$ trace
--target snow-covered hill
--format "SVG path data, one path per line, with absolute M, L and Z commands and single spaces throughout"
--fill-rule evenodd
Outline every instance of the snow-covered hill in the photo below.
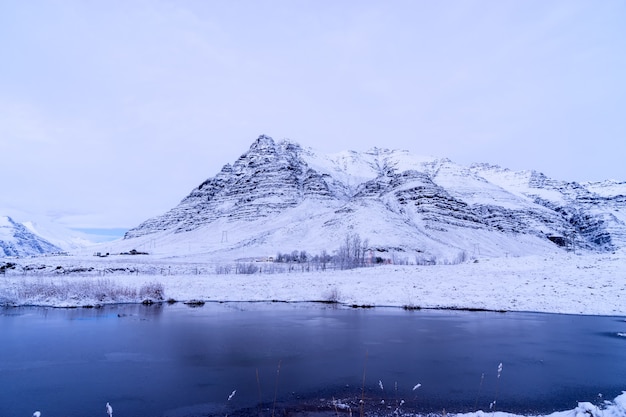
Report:
M 47 240 L 39 236 L 22 224 L 14 221 L 11 217 L 5 216 L 0 216 L 0 256 L 24 256 L 39 255 L 54 252 L 60 252 L 61 248 L 51 243 Z
M 0 216 L 0 258 L 4 255 L 1 248 L 5 248 L 4 256 L 29 256 L 51 253 L 79 251 L 95 244 L 96 240 L 85 233 L 68 228 L 40 215 L 11 210 L 12 214 Z
M 347 152 L 325 155 L 290 141 L 276 141 L 262 134 L 234 164 L 226 164 L 219 173 L 203 182 L 175 207 L 163 215 L 148 220 L 128 232 L 122 241 L 106 245 L 114 251 L 143 250 L 158 254 L 214 256 L 220 258 L 268 256 L 300 249 L 315 254 L 325 250 L 331 253 L 341 245 L 348 233 L 358 233 L 374 253 L 383 257 L 398 256 L 410 262 L 431 261 L 446 262 L 472 255 L 497 256 L 541 254 L 547 250 L 576 250 L 611 251 L 626 244 L 626 184 L 612 181 L 582 184 L 555 180 L 535 171 L 516 172 L 493 165 L 481 164 L 464 167 L 445 159 L 419 157 L 404 151 L 374 148 L 366 152 Z

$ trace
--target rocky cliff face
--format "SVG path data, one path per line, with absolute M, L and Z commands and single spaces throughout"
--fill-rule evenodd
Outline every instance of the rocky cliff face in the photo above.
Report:
M 231 221 L 246 221 L 269 217 L 291 207 L 295 207 L 305 199 L 336 199 L 336 193 L 331 191 L 327 181 L 332 179 L 311 169 L 302 158 L 302 149 L 296 144 L 285 142 L 277 144 L 269 137 L 261 136 L 252 145 L 233 165 L 228 164 L 214 177 L 206 180 L 191 192 L 179 205 L 162 216 L 148 220 L 126 234 L 126 239 L 165 230 L 173 230 L 177 232 L 189 231 L 221 218 Z
M 206 247 L 217 248 L 209 243 L 222 230 L 241 230 L 239 239 L 228 242 L 231 248 L 260 245 L 268 251 L 286 241 L 304 248 L 321 244 L 349 232 L 357 232 L 368 239 L 373 246 L 383 251 L 391 247 L 408 252 L 425 253 L 453 248 L 457 250 L 475 250 L 481 244 L 485 251 L 496 254 L 508 253 L 521 245 L 541 251 L 549 246 L 604 251 L 623 246 L 626 241 L 626 184 L 617 182 L 581 184 L 554 180 L 534 171 L 515 172 L 495 166 L 484 164 L 462 167 L 446 159 L 419 158 L 406 152 L 374 148 L 366 153 L 346 152 L 333 155 L 323 155 L 288 141 L 277 142 L 266 136 L 260 136 L 239 159 L 199 185 L 179 205 L 163 215 L 148 220 L 126 233 L 125 240 L 171 236 L 194 232 L 193 239 L 205 239 Z
M 11 217 L 3 216 L 0 219 L 0 256 L 28 256 L 56 252 L 60 252 L 61 249 L 31 232 L 23 225 L 14 221 Z
M 539 224 L 550 225 L 557 235 L 563 236 L 572 249 L 577 247 L 594 250 L 612 250 L 626 245 L 626 183 L 611 181 L 582 184 L 551 179 L 536 171 L 514 172 L 496 167 L 483 167 L 475 167 L 476 172 L 493 181 L 508 186 L 533 203 L 532 215 L 542 214 L 537 217 Z M 604 192 L 598 192 L 601 188 Z

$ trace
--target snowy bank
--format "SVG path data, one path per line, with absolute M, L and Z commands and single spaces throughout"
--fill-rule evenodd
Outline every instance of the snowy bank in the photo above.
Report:
M 571 410 L 557 411 L 547 415 L 537 415 L 532 417 L 626 417 L 626 390 L 612 401 L 605 400 L 600 405 L 595 405 L 589 402 L 578 402 L 577 407 Z M 434 417 L 438 416 L 461 417 L 525 417 L 521 415 L 500 411 L 487 411 L 479 410 L 474 412 L 460 413 L 430 413 L 426 416 Z M 400 417 L 405 416 L 417 417 L 422 416 L 403 409 L 402 402 L 394 407 L 390 407 L 386 405 L 381 406 L 381 409 L 374 412 L 365 412 L 365 416 L 379 416 L 392 415 Z M 334 415 L 346 413 L 345 415 L 354 415 L 360 412 L 357 404 L 350 404 L 349 402 L 340 400 L 335 400 L 331 403 L 331 407 L 335 409 Z M 393 413 L 389 413 L 390 409 Z
M 147 298 L 160 302 L 146 293 L 146 287 L 161 286 L 163 300 L 190 301 L 334 301 L 349 305 L 368 306 L 394 306 L 412 308 L 450 308 L 602 315 L 626 315 L 626 258 L 624 250 L 616 253 L 579 255 L 568 253 L 537 256 L 479 259 L 456 265 L 389 265 L 340 271 L 301 272 L 299 267 L 290 273 L 218 274 L 216 266 L 189 259 L 154 259 L 148 256 L 98 258 L 69 256 L 11 260 L 16 265 L 0 276 L 0 305 L 40 305 L 64 307 L 123 302 L 140 302 Z M 86 283 L 102 286 L 102 281 L 123 296 L 115 297 L 104 293 L 84 294 L 67 288 L 73 286 L 84 288 Z M 62 291 L 48 290 L 45 295 L 32 290 L 38 286 L 50 289 L 50 285 L 66 288 Z
M 572 410 L 562 411 L 558 411 L 550 414 L 544 417 L 622 417 L 626 416 L 626 391 L 611 401 L 605 401 L 600 407 L 588 402 L 579 402 L 576 408 Z M 498 412 L 488 412 L 478 411 L 473 413 L 453 414 L 449 414 L 458 417 L 483 417 L 487 416 L 494 417 L 519 417 L 515 414 L 497 411 Z

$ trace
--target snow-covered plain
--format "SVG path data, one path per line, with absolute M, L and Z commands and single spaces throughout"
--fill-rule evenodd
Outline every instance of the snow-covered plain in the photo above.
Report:
M 139 290 L 149 284 L 162 284 L 164 300 L 213 302 L 222 301 L 281 301 L 288 302 L 337 301 L 347 305 L 425 308 L 481 309 L 501 311 L 525 311 L 574 314 L 626 316 L 626 249 L 611 253 L 596 253 L 576 254 L 562 251 L 522 257 L 476 258 L 454 265 L 386 265 L 347 270 L 305 271 L 306 264 L 292 264 L 290 272 L 274 273 L 277 267 L 288 268 L 285 264 L 262 262 L 249 263 L 260 270 L 253 274 L 236 274 L 236 264 L 212 264 L 189 258 L 157 258 L 147 255 L 121 255 L 102 258 L 91 256 L 60 256 L 4 260 L 17 264 L 15 269 L 7 269 L 4 276 L 0 275 L 0 305 L 39 305 L 61 307 L 143 301 L 139 295 L 113 296 L 66 291 L 23 291 L 24 286 L 76 286 L 80 283 L 104 283 L 108 286 Z

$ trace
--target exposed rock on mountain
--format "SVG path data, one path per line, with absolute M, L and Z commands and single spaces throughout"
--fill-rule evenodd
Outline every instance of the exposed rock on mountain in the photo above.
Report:
M 559 249 L 607 251 L 623 246 L 626 241 L 626 183 L 610 182 L 581 184 L 554 180 L 534 171 L 515 172 L 492 165 L 478 164 L 468 167 L 460 166 L 447 159 L 421 158 L 402 151 L 375 148 L 361 153 L 350 151 L 332 155 L 323 155 L 289 141 L 276 142 L 263 134 L 235 163 L 225 165 L 217 175 L 203 182 L 169 212 L 146 221 L 126 234 L 122 246 L 142 246 L 163 251 L 184 249 L 194 253 L 268 254 L 295 249 L 314 251 L 335 249 L 347 233 L 356 232 L 368 240 L 372 249 L 404 253 L 406 257 L 451 256 L 460 252 L 493 256 L 518 255 Z
M 15 222 L 11 217 L 5 216 L 0 216 L 0 256 L 29 256 L 55 252 L 59 252 L 62 250 L 51 243 L 28 230 L 23 224 Z

